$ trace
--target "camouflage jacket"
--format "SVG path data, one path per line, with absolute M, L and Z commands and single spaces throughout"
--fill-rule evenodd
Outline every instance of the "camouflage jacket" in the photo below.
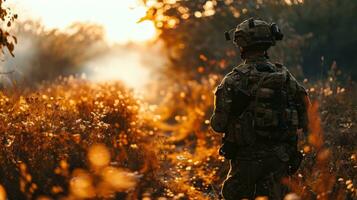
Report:
M 283 66 L 280 64 L 273 64 L 263 57 L 252 59 L 248 59 L 242 64 L 235 68 L 225 76 L 221 83 L 217 88 L 215 92 L 215 100 L 214 111 L 211 120 L 211 126 L 213 130 L 219 133 L 228 133 L 228 130 L 233 120 L 244 113 L 246 109 L 250 106 L 253 100 L 252 94 L 244 90 L 242 86 L 246 82 L 250 80 L 250 70 L 255 69 L 264 71 L 275 71 L 279 68 L 285 70 L 287 73 L 293 89 L 295 91 L 292 100 L 297 106 L 298 118 L 298 128 L 303 129 L 306 133 L 308 124 L 307 113 L 307 107 L 309 103 L 308 96 L 304 87 L 298 83 L 291 73 Z

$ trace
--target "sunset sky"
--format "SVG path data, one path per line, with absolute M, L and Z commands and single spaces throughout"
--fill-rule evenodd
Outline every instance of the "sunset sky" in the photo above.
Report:
M 19 13 L 20 19 L 26 19 L 28 18 L 39 19 L 49 28 L 64 28 L 74 22 L 92 22 L 100 24 L 106 29 L 107 37 L 110 42 L 125 43 L 128 41 L 145 41 L 155 37 L 155 29 L 153 23 L 148 21 L 138 24 L 137 22 L 141 17 L 145 15 L 145 7 L 136 0 L 103 0 L 99 1 L 95 0 L 9 0 L 8 3 L 11 4 L 11 7 L 15 7 L 15 12 Z
M 95 23 L 103 26 L 106 31 L 106 38 L 109 44 L 113 44 L 113 49 L 107 52 L 104 56 L 89 60 L 83 64 L 83 72 L 86 73 L 89 80 L 98 81 L 108 81 L 119 80 L 124 82 L 129 86 L 137 89 L 143 87 L 149 79 L 150 75 L 149 69 L 143 61 L 144 57 L 148 57 L 157 58 L 156 54 L 151 49 L 149 53 L 143 53 L 139 48 L 127 48 L 125 43 L 134 42 L 140 46 L 147 46 L 146 48 L 152 48 L 147 45 L 146 41 L 150 41 L 156 37 L 156 32 L 153 22 L 147 21 L 136 23 L 146 14 L 146 9 L 143 3 L 136 0 L 103 0 L 99 1 L 95 0 L 9 0 L 5 2 L 19 15 L 19 21 L 30 19 L 33 20 L 40 20 L 43 25 L 49 29 L 55 28 L 64 29 L 75 22 L 86 22 Z M 32 58 L 28 53 L 28 48 L 36 48 L 31 44 L 27 45 L 25 38 L 19 38 L 19 42 L 15 50 L 16 57 L 11 59 L 10 70 L 16 66 L 19 70 Z

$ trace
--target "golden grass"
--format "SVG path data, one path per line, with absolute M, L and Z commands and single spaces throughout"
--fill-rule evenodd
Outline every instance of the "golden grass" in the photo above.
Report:
M 0 185 L 0 199 L 7 194 L 10 199 L 148 199 L 162 198 L 171 199 L 219 199 L 219 188 L 228 169 L 226 160 L 218 155 L 218 149 L 221 137 L 210 130 L 208 122 L 212 109 L 213 99 L 212 91 L 219 79 L 216 75 L 200 81 L 188 80 L 184 85 L 177 83 L 151 93 L 160 95 L 153 99 L 161 99 L 157 105 L 149 104 L 119 83 L 94 84 L 78 78 L 63 78 L 51 84 L 44 84 L 35 91 L 0 93 Z M 332 89 L 327 86 L 309 86 L 314 103 L 310 111 L 310 136 L 299 144 L 305 155 L 301 168 L 296 175 L 285 181 L 302 199 L 341 199 L 357 197 L 354 184 L 356 180 L 356 152 L 354 139 L 356 135 L 356 113 L 350 89 Z

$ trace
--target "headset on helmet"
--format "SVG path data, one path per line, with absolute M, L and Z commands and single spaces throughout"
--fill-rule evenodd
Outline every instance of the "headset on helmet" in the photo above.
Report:
M 271 25 L 271 31 L 273 36 L 276 41 L 281 41 L 283 39 L 284 35 L 281 31 L 279 27 L 278 28 L 277 24 L 273 23 Z
M 245 50 L 256 49 L 267 50 L 270 46 L 274 46 L 276 42 L 282 40 L 284 36 L 278 26 L 274 23 L 268 23 L 262 20 L 250 18 L 250 19 L 246 20 L 241 23 L 235 28 L 225 32 L 225 37 L 227 41 L 232 40 L 231 34 L 233 33 L 233 43 Z

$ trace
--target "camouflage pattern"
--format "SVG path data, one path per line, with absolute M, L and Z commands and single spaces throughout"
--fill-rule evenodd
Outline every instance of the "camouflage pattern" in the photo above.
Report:
M 215 108 L 211 120 L 211 126 L 216 132 L 224 133 L 224 142 L 220 153 L 230 160 L 230 171 L 222 188 L 222 196 L 226 199 L 240 199 L 244 198 L 253 199 L 257 196 L 267 196 L 271 199 L 282 199 L 282 195 L 287 191 L 286 187 L 281 183 L 281 179 L 296 171 L 302 158 L 297 149 L 297 129 L 307 130 L 307 112 L 308 98 L 304 87 L 299 84 L 284 65 L 270 63 L 265 56 L 257 56 L 253 58 L 246 59 L 244 63 L 233 69 L 230 73 L 226 75 L 222 82 L 217 88 L 215 94 Z
M 280 161 L 278 158 L 272 156 L 260 157 L 262 158 L 257 157 L 248 159 L 236 159 L 230 160 L 231 169 L 222 189 L 222 194 L 225 199 L 232 200 L 237 200 L 245 198 L 250 199 L 255 199 L 255 197 L 266 196 L 270 199 L 283 199 L 283 195 L 288 191 L 286 187 L 282 184 L 280 184 L 280 179 L 287 175 L 285 171 L 287 167 L 285 162 Z
M 274 23 L 270 24 L 262 20 L 250 18 L 250 19 L 244 21 L 237 26 L 234 30 L 234 38 L 233 42 L 238 46 L 245 50 L 250 50 L 254 49 L 267 50 L 270 46 L 274 46 L 277 40 L 283 40 L 283 35 L 280 30 L 278 26 Z
M 296 172 L 302 159 L 302 155 L 297 148 L 297 130 L 301 129 L 306 133 L 308 124 L 307 113 L 307 107 L 310 103 L 305 89 L 282 64 L 273 64 L 267 60 L 267 49 L 283 38 L 283 34 L 275 23 L 270 24 L 264 21 L 251 18 L 238 25 L 234 32 L 234 43 L 241 49 L 241 57 L 246 61 L 226 75 L 222 82 L 217 88 L 215 94 L 215 106 L 211 121 L 211 126 L 216 132 L 223 133 L 223 144 L 219 153 L 230 160 L 230 171 L 222 188 L 222 195 L 226 200 L 253 199 L 259 196 L 266 196 L 270 199 L 282 199 L 288 189 L 282 184 L 281 180 Z M 230 32 L 226 32 L 226 39 L 230 39 Z

